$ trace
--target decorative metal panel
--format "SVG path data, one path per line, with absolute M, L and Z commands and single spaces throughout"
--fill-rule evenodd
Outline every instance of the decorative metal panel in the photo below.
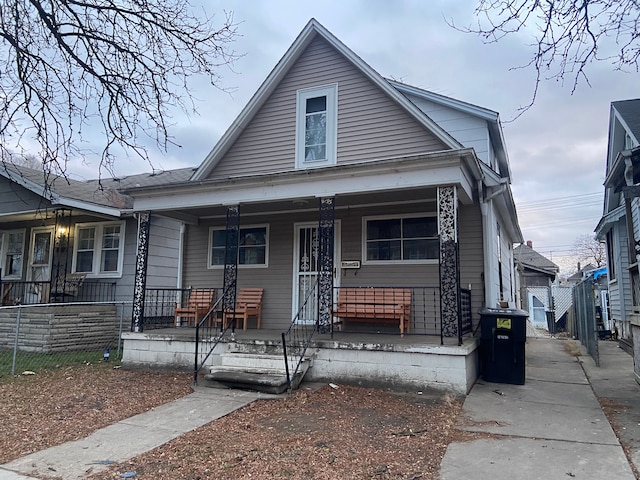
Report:
M 143 329 L 144 319 L 144 306 L 146 286 L 147 266 L 149 241 L 150 219 L 150 212 L 140 212 L 138 215 L 138 235 L 136 265 L 134 291 L 132 320 L 133 330 L 140 333 Z
M 458 335 L 460 304 L 459 267 L 457 243 L 457 192 L 455 186 L 438 187 L 438 218 L 440 241 L 440 281 L 443 337 L 453 337 Z
M 334 229 L 335 197 L 324 197 L 319 199 L 319 277 L 318 300 L 318 329 L 320 333 L 326 333 L 330 331 L 332 323 L 333 288 L 334 252 Z
M 240 209 L 239 204 L 227 207 L 226 228 L 225 255 L 224 278 L 224 296 L 223 305 L 224 311 L 232 311 L 235 309 L 236 297 L 236 286 L 237 278 L 239 239 L 240 217 Z

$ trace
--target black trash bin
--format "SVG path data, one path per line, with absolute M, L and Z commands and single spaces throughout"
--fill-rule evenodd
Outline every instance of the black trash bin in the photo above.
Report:
M 519 309 L 485 308 L 480 311 L 481 331 L 481 339 L 480 350 L 482 378 L 490 382 L 524 385 L 525 381 L 525 352 L 527 312 Z

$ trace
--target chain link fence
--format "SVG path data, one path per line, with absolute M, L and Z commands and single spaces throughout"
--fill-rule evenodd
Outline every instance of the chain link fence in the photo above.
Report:
M 597 329 L 594 290 L 594 282 L 593 278 L 588 278 L 573 287 L 573 300 L 575 311 L 575 324 L 577 337 L 587 350 L 588 354 L 592 356 L 597 366 L 599 365 L 598 333 Z
M 0 378 L 16 375 L 36 373 L 40 370 L 76 364 L 110 361 L 120 361 L 122 352 L 121 337 L 123 329 L 130 326 L 124 322 L 126 304 L 113 302 L 97 303 L 86 303 L 22 305 L 0 307 Z

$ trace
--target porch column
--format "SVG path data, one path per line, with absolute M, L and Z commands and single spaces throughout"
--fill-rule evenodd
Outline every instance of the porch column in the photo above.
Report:
M 239 205 L 232 205 L 227 207 L 226 224 L 225 257 L 223 295 L 224 293 L 223 305 L 223 312 L 234 311 L 236 302 L 237 280 L 238 254 L 240 215 L 240 210 Z M 235 328 L 235 323 L 232 327 L 232 332 Z
M 458 335 L 460 290 L 459 289 L 459 269 L 457 227 L 457 191 L 455 186 L 438 187 L 438 220 L 440 240 L 440 284 L 442 333 L 443 337 L 454 337 Z
M 132 318 L 132 328 L 134 332 L 139 332 L 143 331 L 144 317 L 144 305 L 146 289 L 146 281 L 148 257 L 149 232 L 150 228 L 150 212 L 138 212 L 138 230 L 137 251 L 134 290 Z
M 335 197 L 323 197 L 319 199 L 319 222 L 318 235 L 319 239 L 318 252 L 319 273 L 318 282 L 318 329 L 319 333 L 327 333 L 331 331 L 332 321 L 333 290 L 334 252 L 334 221 Z
M 49 279 L 51 282 L 49 293 L 49 301 L 51 301 L 51 292 L 63 292 L 66 275 L 70 272 L 69 257 L 70 235 L 72 210 L 61 208 L 55 210 L 55 222 L 54 231 L 52 268 Z

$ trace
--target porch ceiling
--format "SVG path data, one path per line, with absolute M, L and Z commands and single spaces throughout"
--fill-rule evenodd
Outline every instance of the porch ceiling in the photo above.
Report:
M 424 203 L 435 203 L 437 199 L 437 188 L 418 188 L 389 191 L 372 192 L 356 194 L 344 194 L 335 196 L 335 210 L 351 209 L 375 206 Z M 310 211 L 317 212 L 319 207 L 318 198 L 313 195 L 309 195 L 285 200 L 250 202 L 241 202 L 241 215 L 246 216 L 272 214 L 284 214 Z M 162 215 L 180 219 L 194 224 L 203 219 L 214 218 L 225 218 L 227 211 L 227 205 L 215 205 L 214 206 L 185 208 L 162 212 Z

